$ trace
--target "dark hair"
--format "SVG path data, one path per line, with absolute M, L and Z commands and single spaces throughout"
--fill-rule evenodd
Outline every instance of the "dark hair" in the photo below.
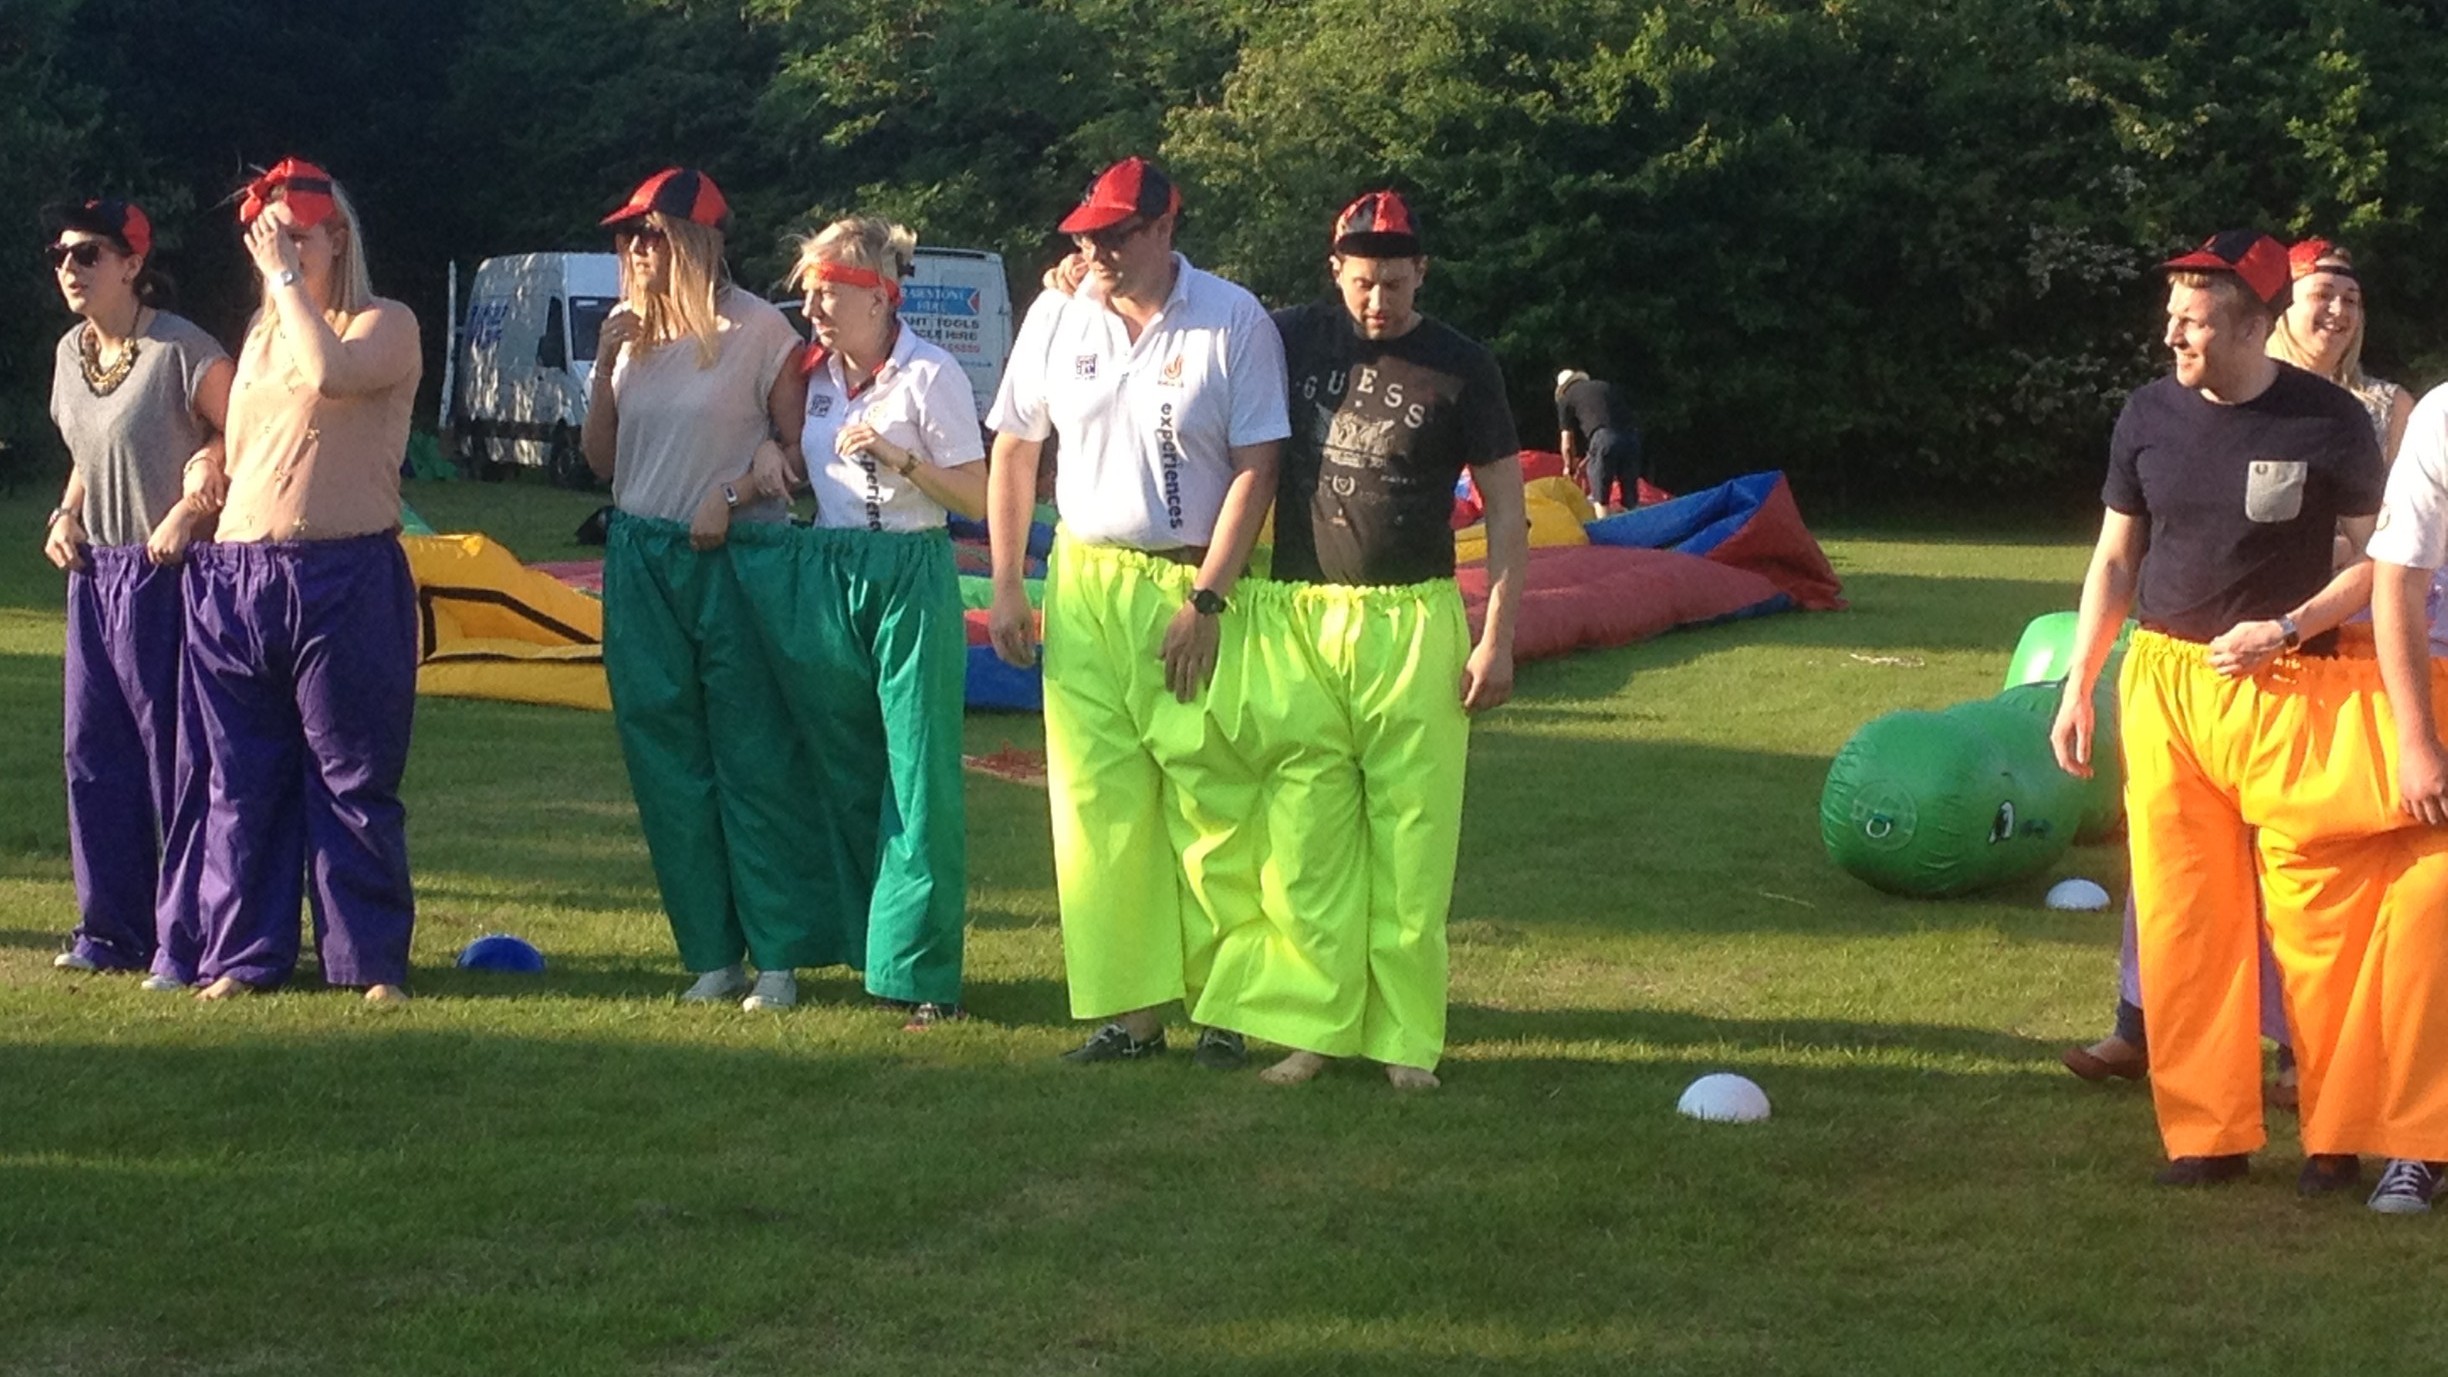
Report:
M 130 257 L 138 256 L 122 231 L 98 219 L 85 204 L 61 203 L 46 207 L 40 215 L 46 238 L 55 239 L 62 231 L 75 230 L 104 237 L 118 254 Z M 154 265 L 161 246 L 156 242 L 149 253 L 142 255 L 143 263 L 133 284 L 134 293 L 140 305 L 160 311 L 176 311 L 178 292 L 175 280 Z

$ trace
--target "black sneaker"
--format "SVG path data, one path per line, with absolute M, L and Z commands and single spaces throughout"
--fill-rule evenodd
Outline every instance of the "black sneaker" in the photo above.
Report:
M 1193 1064 L 1199 1068 L 1215 1071 L 1232 1071 L 1246 1068 L 1249 1059 L 1244 1036 L 1236 1032 L 1213 1027 L 1202 1030 L 1194 1048 Z
M 2178 1187 L 2200 1187 L 2224 1184 L 2245 1178 L 2249 1171 L 2249 1154 L 2236 1154 L 2178 1157 L 2158 1173 L 2154 1179 L 2160 1185 Z
M 1146 1040 L 1134 1038 L 1120 1022 L 1110 1022 L 1098 1028 L 1081 1046 L 1063 1054 L 1061 1059 L 1080 1064 L 1148 1059 L 1166 1051 L 1166 1038 L 1162 1028 Z
M 2368 1204 L 2370 1209 L 2385 1214 L 2416 1214 L 2428 1212 L 2443 1183 L 2442 1164 L 2413 1159 L 2392 1159 L 2387 1161 Z
M 931 1002 L 918 1003 L 909 1007 L 907 1019 L 903 1026 L 903 1031 L 919 1031 L 943 1023 L 963 1020 L 967 1018 L 966 1010 L 958 1004 Z
M 2360 1158 L 2352 1154 L 2315 1154 L 2307 1157 L 2299 1174 L 2297 1189 L 2299 1196 L 2310 1198 L 2358 1188 L 2361 1180 Z

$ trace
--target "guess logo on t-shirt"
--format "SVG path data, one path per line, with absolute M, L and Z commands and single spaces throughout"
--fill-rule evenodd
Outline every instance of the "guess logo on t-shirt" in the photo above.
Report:
M 1092 354 L 1083 354 L 1075 357 L 1075 379 L 1092 380 L 1097 377 L 1097 357 Z

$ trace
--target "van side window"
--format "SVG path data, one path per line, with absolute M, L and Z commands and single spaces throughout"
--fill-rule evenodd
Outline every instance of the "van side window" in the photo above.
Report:
M 538 346 L 537 365 L 542 368 L 563 369 L 569 367 L 569 351 L 567 347 L 565 317 L 561 299 L 555 296 L 550 302 L 542 336 Z

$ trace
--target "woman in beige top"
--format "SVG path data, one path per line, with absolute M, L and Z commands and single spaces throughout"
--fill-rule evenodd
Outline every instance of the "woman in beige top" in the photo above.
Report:
M 159 961 L 214 1000 L 281 984 L 299 961 L 301 899 L 311 899 L 318 957 L 330 985 L 361 988 L 370 1002 L 404 1001 L 414 912 L 399 790 L 408 752 L 418 654 L 415 592 L 399 542 L 398 473 L 422 366 L 418 324 L 406 306 L 372 294 L 359 219 L 342 189 L 319 167 L 292 158 L 249 184 L 240 211 L 249 256 L 263 280 L 263 298 L 240 352 L 226 420 L 226 497 L 215 539 L 190 546 L 180 776 L 171 838 L 170 939 Z
M 775 307 L 731 282 L 723 257 L 728 208 L 711 177 L 676 167 L 650 177 L 608 218 L 624 265 L 624 304 L 605 321 L 582 440 L 591 467 L 611 482 L 615 509 L 606 540 L 604 657 L 615 716 L 646 841 L 682 962 L 698 977 L 681 998 L 696 1003 L 741 997 L 747 1009 L 781 1008 L 796 1002 L 795 967 L 862 963 L 864 902 L 851 903 L 860 866 L 872 869 L 875 838 L 835 836 L 809 803 L 818 778 L 762 645 L 725 544 L 736 526 L 782 524 L 799 428 L 798 335 Z M 759 970 L 752 989 L 742 959 Z

